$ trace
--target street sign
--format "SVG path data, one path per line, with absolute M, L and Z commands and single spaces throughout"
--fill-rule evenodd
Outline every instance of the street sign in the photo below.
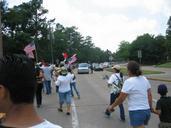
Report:
M 141 50 L 138 50 L 138 56 L 140 65 L 141 64 L 142 52 Z
M 111 56 L 109 56 L 109 60 L 112 61 L 113 59 L 113 57 Z
M 138 58 L 142 58 L 142 51 L 140 50 L 138 50 Z

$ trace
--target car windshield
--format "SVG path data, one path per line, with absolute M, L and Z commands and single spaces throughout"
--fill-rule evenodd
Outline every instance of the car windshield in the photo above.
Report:
M 80 66 L 78 67 L 88 67 L 88 64 L 84 63 L 82 63 L 78 65 Z

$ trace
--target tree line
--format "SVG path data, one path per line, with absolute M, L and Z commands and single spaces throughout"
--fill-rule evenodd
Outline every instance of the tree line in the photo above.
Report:
M 134 41 L 131 42 L 125 41 L 120 42 L 119 48 L 118 51 L 113 54 L 114 57 L 116 61 L 122 61 L 133 60 L 140 61 L 140 58 L 143 64 L 156 64 L 163 63 L 167 62 L 171 60 L 171 15 L 167 23 L 168 27 L 166 31 L 166 36 L 160 35 L 154 36 L 156 35 L 151 35 L 147 33 L 137 37 Z M 138 57 L 138 51 L 142 51 L 141 52 L 142 59 L 139 55 Z
M 81 35 L 76 26 L 69 27 L 65 27 L 59 23 L 55 23 L 55 19 L 49 19 L 46 17 L 48 12 L 42 5 L 43 0 L 31 0 L 28 2 L 23 3 L 19 5 L 9 8 L 7 1 L 3 0 L 5 1 L 1 1 L 2 19 L 2 25 L 3 45 L 3 49 L 4 55 L 13 53 L 17 53 L 23 50 L 25 46 L 34 41 L 36 45 L 37 56 L 39 61 L 43 60 L 52 61 L 52 54 L 54 61 L 58 60 L 62 61 L 63 59 L 62 53 L 67 52 L 71 56 L 76 53 L 78 58 L 78 62 L 101 62 L 108 61 L 108 56 L 112 53 L 108 50 L 104 51 L 98 47 L 96 47 L 92 41 L 92 37 L 88 36 L 85 37 Z
M 38 59 L 39 61 L 44 60 L 52 61 L 52 54 L 54 60 L 63 60 L 62 53 L 67 52 L 71 56 L 76 53 L 78 58 L 78 62 L 100 62 L 109 61 L 109 57 L 112 55 L 115 61 L 123 61 L 134 60 L 139 61 L 138 55 L 138 51 L 141 51 L 142 55 L 141 62 L 145 64 L 152 64 L 163 63 L 171 60 L 171 16 L 167 22 L 168 27 L 166 31 L 166 36 L 160 35 L 151 35 L 147 33 L 137 37 L 134 41 L 130 42 L 126 41 L 121 41 L 117 51 L 113 53 L 108 50 L 104 51 L 98 47 L 96 47 L 92 41 L 92 37 L 88 36 L 84 37 L 78 30 L 76 26 L 66 27 L 59 23 L 55 23 L 55 19 L 47 19 L 48 10 L 42 6 L 43 0 L 32 0 L 10 8 L 8 7 L 8 3 L 4 0 L 0 2 L 1 7 L 2 19 L 3 49 L 4 55 L 18 52 L 23 50 L 25 46 L 34 41 L 36 45 Z

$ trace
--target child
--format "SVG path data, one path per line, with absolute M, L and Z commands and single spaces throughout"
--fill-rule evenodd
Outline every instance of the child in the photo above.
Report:
M 159 115 L 160 122 L 159 124 L 159 128 L 171 128 L 171 97 L 167 96 L 167 94 L 168 90 L 166 85 L 164 84 L 162 84 L 158 86 L 158 92 L 161 96 L 159 100 L 158 100 L 156 105 L 156 109 L 153 109 L 153 113 L 157 114 L 158 115 Z

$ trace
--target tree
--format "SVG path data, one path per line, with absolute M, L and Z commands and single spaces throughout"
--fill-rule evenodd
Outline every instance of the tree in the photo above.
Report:
M 130 59 L 132 59 L 138 61 L 137 51 L 140 50 L 142 51 L 142 62 L 145 64 L 156 64 L 161 62 L 162 60 L 163 62 L 165 52 L 164 51 L 165 49 L 164 44 L 165 40 L 163 36 L 160 36 L 154 37 L 154 35 L 145 34 L 141 36 L 136 37 L 138 38 L 132 42 L 129 53 L 130 53 Z
M 129 52 L 130 47 L 130 43 L 126 41 L 122 41 L 121 43 L 120 41 L 119 49 L 115 54 L 115 59 L 117 60 L 121 60 L 119 61 L 123 60 L 125 61 L 129 60 L 130 53 Z
M 167 60 L 170 60 L 171 58 L 171 17 L 170 15 L 168 22 L 167 23 L 168 27 L 166 31 L 166 43 L 167 47 L 166 45 L 167 49 L 166 52 L 167 50 Z

